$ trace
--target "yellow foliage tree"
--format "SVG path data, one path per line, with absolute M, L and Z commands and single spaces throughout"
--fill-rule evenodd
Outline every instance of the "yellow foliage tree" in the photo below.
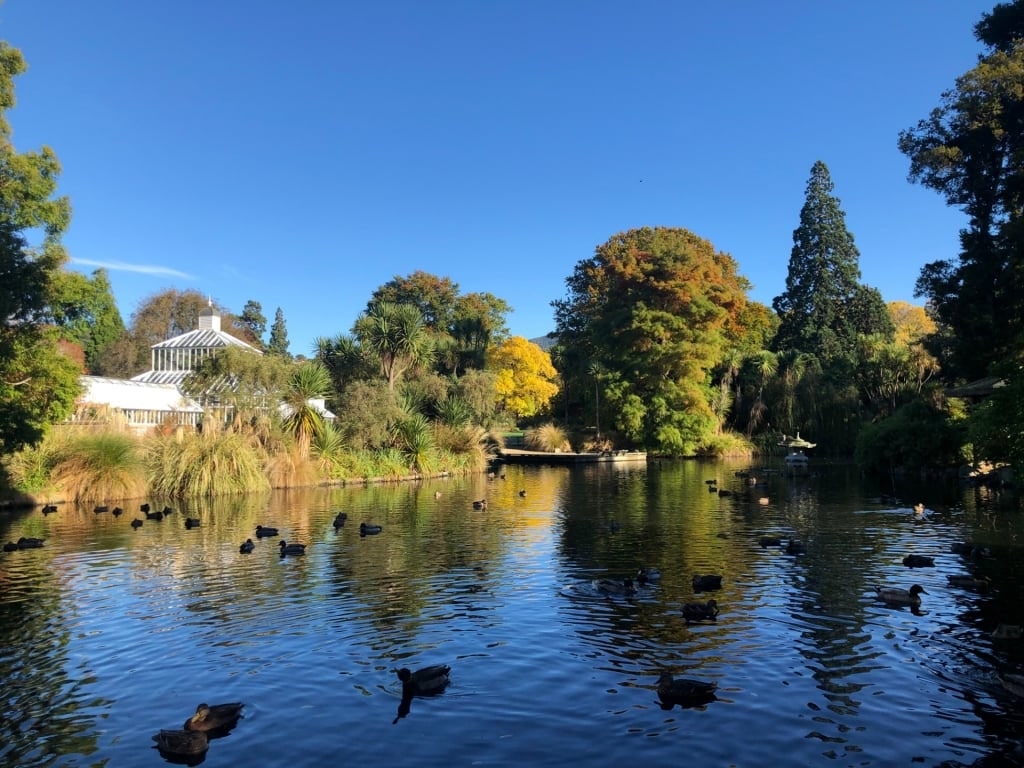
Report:
M 488 366 L 497 376 L 495 390 L 500 406 L 518 417 L 531 417 L 543 411 L 558 391 L 556 380 L 558 375 L 547 352 L 520 335 L 509 338 L 491 352 Z
M 924 308 L 901 301 L 893 301 L 888 304 L 888 309 L 895 328 L 895 345 L 907 349 L 912 363 L 916 368 L 916 387 L 917 391 L 939 371 L 939 362 L 924 346 L 924 338 L 938 331 L 936 323 L 927 313 Z

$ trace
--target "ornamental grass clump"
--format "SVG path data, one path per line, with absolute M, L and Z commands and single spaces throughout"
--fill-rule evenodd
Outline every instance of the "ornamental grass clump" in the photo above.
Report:
M 187 434 L 179 438 L 160 438 L 151 443 L 147 458 L 151 480 L 151 491 L 158 496 L 181 497 L 208 496 L 270 490 L 270 483 L 265 471 L 266 456 L 253 439 L 241 433 L 230 431 L 215 433 L 211 431 Z
M 528 450 L 550 452 L 566 452 L 571 451 L 571 445 L 564 430 L 554 424 L 549 423 L 527 430 L 524 436 L 524 443 Z
M 58 450 L 53 462 L 51 477 L 54 485 L 62 490 L 69 501 L 96 501 L 144 497 L 147 490 L 146 468 L 143 451 L 138 440 L 129 434 L 110 432 L 86 434 L 70 438 Z

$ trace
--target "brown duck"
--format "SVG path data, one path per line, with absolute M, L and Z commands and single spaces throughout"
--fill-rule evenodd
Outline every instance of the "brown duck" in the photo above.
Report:
M 183 726 L 185 731 L 198 731 L 205 732 L 231 728 L 236 724 L 241 715 L 243 703 L 227 703 L 212 705 L 201 703 L 197 708 L 195 714 L 186 721 Z

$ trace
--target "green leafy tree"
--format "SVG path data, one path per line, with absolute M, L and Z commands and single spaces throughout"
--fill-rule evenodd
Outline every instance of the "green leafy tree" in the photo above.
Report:
M 1024 44 L 1020 44 L 1024 2 L 998 4 L 975 28 L 977 38 L 989 48 L 972 69 L 957 79 L 954 87 L 942 94 L 939 108 L 899 136 L 899 148 L 910 160 L 909 179 L 941 194 L 949 205 L 962 209 L 969 223 L 960 233 L 960 254 L 925 264 L 915 286 L 916 295 L 925 297 L 941 329 L 933 349 L 939 355 L 947 378 L 975 379 L 990 374 L 994 365 L 1010 360 L 1021 361 L 1024 350 Z
M 266 331 L 267 318 L 263 315 L 261 303 L 250 299 L 245 304 L 242 311 L 238 318 L 239 324 L 246 329 L 250 335 L 249 343 L 263 350 L 264 346 L 263 337 Z
M 604 368 L 602 393 L 607 411 L 614 415 L 613 425 L 630 441 L 654 449 L 680 454 L 694 454 L 719 428 L 712 407 L 711 373 L 732 341 L 731 334 L 746 305 L 747 280 L 739 274 L 734 260 L 688 230 L 661 227 L 636 229 L 617 235 L 596 249 L 594 257 L 579 262 L 567 280 L 568 298 L 553 302 L 564 376 L 589 383 L 588 366 L 598 361 Z
M 316 401 L 325 399 L 330 392 L 331 382 L 328 370 L 319 361 L 311 361 L 293 368 L 283 398 L 283 402 L 287 412 L 284 421 L 285 430 L 294 437 L 299 454 L 306 459 L 309 455 L 310 445 L 315 435 L 324 429 L 324 417 Z
M 374 304 L 355 322 L 354 333 L 362 348 L 368 351 L 379 363 L 381 372 L 387 382 L 389 390 L 394 391 L 397 383 L 408 370 L 415 366 L 429 364 L 433 358 L 433 338 L 428 331 L 418 308 L 407 304 L 394 305 L 388 302 Z
M 275 318 L 271 328 L 267 351 L 269 354 L 284 357 L 289 357 L 288 346 L 288 338 L 286 325 L 284 315 L 282 309 L 278 307 L 275 313 Z
M 847 228 L 839 199 L 833 195 L 834 186 L 826 165 L 819 160 L 812 168 L 800 214 L 800 224 L 793 234 L 794 245 L 790 256 L 785 291 L 772 301 L 781 321 L 774 343 L 775 350 L 792 350 L 814 354 L 824 361 L 853 356 L 857 334 L 872 328 L 877 323 L 885 324 L 887 316 L 880 295 L 860 286 L 859 253 Z
M 70 205 L 67 198 L 55 196 L 60 166 L 55 154 L 47 146 L 36 152 L 18 153 L 13 146 L 6 112 L 15 106 L 14 78 L 26 70 L 21 52 L 0 41 L 0 324 L 0 456 L 38 442 L 51 424 L 69 415 L 79 392 L 77 364 L 57 350 L 58 334 L 45 326 L 52 282 L 67 258 L 60 240 L 70 221 Z M 28 238 L 35 237 L 39 241 L 33 244 Z
M 114 298 L 108 276 L 105 270 L 100 269 L 93 272 L 90 277 L 74 270 L 62 270 L 55 273 L 51 282 L 48 303 L 50 320 L 59 327 L 62 337 L 78 344 L 83 350 L 86 368 L 91 373 L 103 375 L 102 356 L 109 346 L 125 333 L 125 327 Z
M 457 283 L 446 277 L 439 277 L 423 271 L 417 271 L 407 276 L 397 276 L 377 289 L 368 301 L 367 312 L 375 305 L 383 302 L 398 305 L 412 305 L 418 309 L 427 332 L 431 335 L 435 354 L 434 360 L 440 372 L 458 375 L 470 369 L 485 368 L 487 351 L 492 344 L 499 343 L 507 337 L 506 317 L 512 308 L 503 300 L 487 292 L 461 294 Z

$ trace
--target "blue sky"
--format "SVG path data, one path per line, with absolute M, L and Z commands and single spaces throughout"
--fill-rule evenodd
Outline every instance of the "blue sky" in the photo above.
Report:
M 418 269 L 452 278 L 463 292 L 489 291 L 511 304 L 510 331 L 530 338 L 554 329 L 550 301 L 563 297 L 572 268 L 615 233 L 639 226 L 684 226 L 733 256 L 754 286 L 751 297 L 767 304 L 781 292 L 810 169 L 817 159 L 827 163 L 861 255 L 862 280 L 890 300 L 910 301 L 921 265 L 956 253 L 963 216 L 933 192 L 907 182 L 908 161 L 896 148 L 898 133 L 924 118 L 982 50 L 971 31 L 995 0 L 867 0 L 857 3 L 800 0 L 709 2 L 690 0 L 373 0 L 210 1 L 6 0 L 0 7 L 0 38 L 23 51 L 30 70 L 16 81 L 18 106 L 10 115 L 19 152 L 49 144 L 63 163 L 61 192 L 70 196 L 75 216 L 65 241 L 77 270 L 107 266 L 126 323 L 141 300 L 165 288 L 197 289 L 238 313 L 249 298 L 260 302 L 270 322 L 278 306 L 284 312 L 293 354 L 310 354 L 314 338 L 347 332 L 377 286 Z

